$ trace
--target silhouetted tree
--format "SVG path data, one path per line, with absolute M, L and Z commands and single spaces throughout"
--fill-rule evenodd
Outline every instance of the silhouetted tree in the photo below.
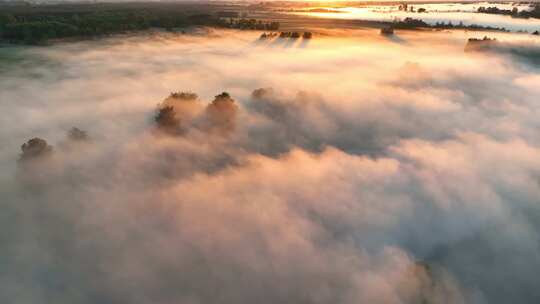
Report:
M 165 106 L 160 108 L 159 107 L 157 115 L 155 116 L 155 120 L 159 128 L 169 132 L 174 132 L 179 126 L 179 121 L 176 117 L 176 113 L 173 107 L 171 106 Z
M 169 98 L 185 100 L 194 100 L 198 99 L 198 95 L 196 93 L 190 92 L 185 92 L 181 91 L 183 92 L 174 92 L 170 94 Z
M 209 131 L 217 133 L 224 135 L 234 130 L 236 123 L 236 117 L 238 109 L 235 102 L 227 92 L 224 92 L 214 97 L 216 98 L 208 105 L 206 109 L 206 113 L 208 122 Z
M 79 128 L 73 127 L 68 132 L 68 139 L 74 141 L 85 141 L 89 140 L 89 136 L 88 136 L 87 132 L 80 130 Z
M 172 92 L 158 107 L 158 112 L 156 115 L 155 120 L 159 128 L 170 133 L 182 133 L 187 131 L 192 121 L 203 109 L 199 101 L 197 94 L 190 92 Z
M 253 99 L 261 99 L 266 97 L 272 94 L 273 93 L 273 89 L 271 88 L 260 88 L 254 90 L 251 95 Z
M 39 11 L 18 12 L 14 15 L 0 14 L 0 40 L 15 43 L 37 44 L 46 43 L 48 39 L 74 37 L 90 37 L 135 30 L 144 30 L 153 27 L 171 30 L 175 28 L 191 25 L 224 26 L 218 17 L 207 14 L 199 14 L 189 15 L 181 11 L 165 11 L 158 9 L 131 10 L 105 11 L 97 10 L 89 13 L 75 10 L 71 13 L 61 12 L 45 7 L 40 7 Z
M 32 159 L 40 158 L 52 154 L 52 146 L 48 145 L 46 141 L 40 138 L 31 138 L 28 142 L 23 144 L 21 147 L 22 152 L 19 159 L 20 161 L 24 161 Z

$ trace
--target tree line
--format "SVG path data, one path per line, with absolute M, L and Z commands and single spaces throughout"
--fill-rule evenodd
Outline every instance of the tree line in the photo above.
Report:
M 0 14 L 0 39 L 6 42 L 13 43 L 36 44 L 44 43 L 51 39 L 75 37 L 86 37 L 99 36 L 116 33 L 157 28 L 170 30 L 174 28 L 192 25 L 218 25 L 218 18 L 208 14 L 187 15 L 180 12 L 170 12 L 144 11 L 104 11 L 77 13 L 45 13 L 16 15 L 12 14 Z
M 244 29 L 271 30 L 279 30 L 279 22 L 264 22 L 253 19 L 243 19 L 228 21 L 213 14 L 207 13 L 189 13 L 181 11 L 175 11 L 139 9 L 138 10 L 84 11 L 80 12 L 74 11 L 61 11 L 25 13 L 0 13 L 0 42 L 20 44 L 44 44 L 52 39 L 75 38 L 88 38 L 133 31 L 146 30 L 152 28 L 168 30 L 190 26 L 209 26 Z
M 536 4 L 531 10 L 525 10 L 519 11 L 517 7 L 511 9 L 500 9 L 497 7 L 479 7 L 477 10 L 478 13 L 492 14 L 507 15 L 518 18 L 540 18 L 540 5 Z
M 227 19 L 220 19 L 219 24 L 224 27 L 245 30 L 262 30 L 275 31 L 279 30 L 280 26 L 280 22 L 265 22 L 261 20 L 243 18 L 239 19 L 235 18 L 231 18 Z

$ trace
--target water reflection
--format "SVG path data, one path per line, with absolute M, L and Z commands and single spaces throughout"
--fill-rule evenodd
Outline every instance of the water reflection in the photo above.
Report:
M 406 11 L 400 10 L 399 5 L 392 5 L 361 7 L 352 7 L 334 8 L 328 12 L 296 12 L 293 14 L 301 14 L 315 17 L 354 20 L 389 21 L 399 20 L 409 17 L 422 20 L 431 25 L 442 22 L 455 24 L 488 26 L 493 27 L 503 27 L 512 31 L 530 31 L 540 30 L 540 20 L 532 18 L 527 19 L 521 18 L 513 18 L 510 16 L 504 15 L 484 14 L 476 13 L 479 7 L 496 7 L 500 9 L 510 10 L 516 7 L 519 11 L 531 9 L 530 4 L 516 3 L 493 3 L 484 2 L 480 3 L 468 3 L 464 4 L 454 3 L 416 4 L 409 5 L 409 9 L 413 7 L 414 11 Z M 424 9 L 426 12 L 418 12 L 419 9 Z

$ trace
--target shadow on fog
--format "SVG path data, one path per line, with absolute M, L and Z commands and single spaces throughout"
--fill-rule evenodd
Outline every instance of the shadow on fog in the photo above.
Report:
M 253 46 L 262 46 L 272 48 L 307 48 L 310 43 L 310 39 L 298 38 L 297 39 L 276 37 L 272 39 L 257 39 L 250 44 Z
M 409 43 L 406 40 L 396 35 L 391 35 L 389 36 L 384 36 L 388 41 L 399 44 L 403 45 L 407 45 Z
M 297 46 L 300 48 L 307 48 L 309 46 L 311 39 L 307 39 L 303 38 L 302 39 L 299 45 Z
M 268 40 L 264 39 L 261 39 L 259 38 L 255 40 L 250 43 L 253 46 L 263 46 L 268 44 Z
M 283 38 L 277 37 L 268 44 L 269 47 L 284 47 L 287 42 L 287 39 Z

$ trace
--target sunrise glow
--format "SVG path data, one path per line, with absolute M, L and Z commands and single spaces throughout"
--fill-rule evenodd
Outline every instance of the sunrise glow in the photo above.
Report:
M 540 270 L 540 119 L 540 4 L 520 2 L 434 2 L 168 1 L 161 2 L 10 0 L 0 2 L 0 234 L 0 303 L 12 304 L 264 304 L 289 303 L 476 304 L 539 303 L 538 274 Z

